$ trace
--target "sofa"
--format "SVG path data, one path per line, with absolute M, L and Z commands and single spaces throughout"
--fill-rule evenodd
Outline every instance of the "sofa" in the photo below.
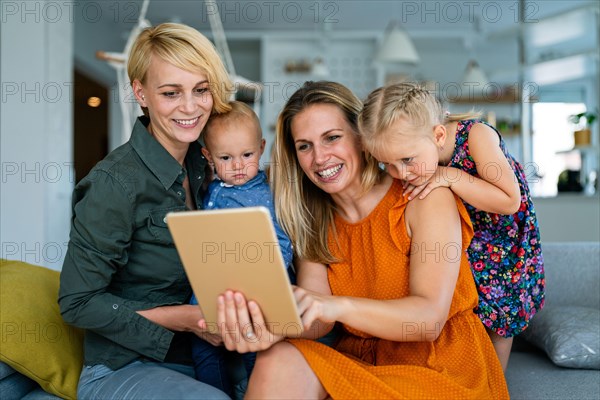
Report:
M 546 307 L 534 317 L 529 328 L 521 335 L 516 337 L 506 373 L 507 383 L 512 399 L 600 399 L 600 242 L 566 243 L 547 243 L 543 245 L 546 273 Z M 81 332 L 51 319 L 60 319 L 56 302 L 58 286 L 58 272 L 22 263 L 3 260 L 0 268 L 2 285 L 0 293 L 1 304 L 2 336 L 0 346 L 0 400 L 21 399 L 35 400 L 40 399 L 75 398 L 77 378 L 81 367 Z M 23 324 L 18 320 L 24 311 L 14 312 L 15 306 L 25 310 L 36 309 L 37 314 Z M 15 302 L 14 297 L 31 298 L 32 304 L 22 299 Z M 45 290 L 38 289 L 36 285 L 46 285 Z
M 585 243 L 542 243 L 542 249 L 545 262 L 546 282 L 546 291 L 545 306 L 533 319 L 527 330 L 515 338 L 506 373 L 506 378 L 511 398 L 515 400 L 524 399 L 600 399 L 600 242 L 587 242 Z

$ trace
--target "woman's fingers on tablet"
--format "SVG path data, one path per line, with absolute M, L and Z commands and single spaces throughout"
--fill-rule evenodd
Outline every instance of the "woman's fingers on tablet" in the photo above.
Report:
M 296 299 L 299 315 L 300 314 L 303 326 L 305 330 L 309 330 L 312 323 L 318 318 L 319 310 L 318 304 L 316 304 L 315 298 L 309 293 L 302 289 L 294 290 L 294 294 Z
M 253 301 L 249 301 L 248 306 L 258 340 L 257 341 L 258 346 L 253 347 L 253 351 L 258 351 L 267 349 L 276 343 L 284 339 L 284 337 L 280 335 L 275 335 L 268 330 L 268 327 L 259 304 Z
M 310 296 L 306 296 L 302 301 L 302 307 L 303 311 L 301 314 L 301 319 L 305 330 L 309 330 L 314 322 L 319 319 L 322 313 L 322 304 Z
M 223 328 L 226 323 L 225 310 L 225 306 L 224 295 L 220 295 L 217 299 L 217 325 L 222 336 L 225 347 L 229 350 L 233 350 L 229 342 L 228 333 L 226 329 L 224 336 Z
M 262 325 L 266 325 L 262 312 L 259 305 L 254 301 L 249 301 L 248 304 L 248 309 L 253 320 L 255 324 Z
M 237 318 L 237 314 L 236 307 L 234 303 L 233 293 L 230 291 L 226 291 L 223 295 L 219 296 L 218 301 L 219 325 L 225 346 L 229 350 L 239 350 L 239 324 Z M 223 330 L 225 331 L 223 335 Z
M 270 335 L 267 329 L 266 323 L 263 316 L 262 311 L 257 303 L 253 301 L 249 301 L 247 304 L 250 315 L 252 320 L 252 326 L 255 336 L 254 338 L 249 338 L 254 340 L 254 342 L 264 342 Z
M 260 351 L 268 348 L 274 343 L 282 340 L 282 337 L 271 334 L 268 330 L 261 310 L 258 304 L 253 301 L 247 301 L 242 293 L 228 291 L 218 297 L 217 305 L 218 319 L 218 324 L 225 347 L 229 350 L 234 350 L 241 353 Z
M 237 316 L 242 337 L 243 340 L 250 341 L 256 341 L 257 337 L 256 330 L 252 323 L 247 305 L 247 302 L 243 294 L 238 292 L 234 294 L 234 298 L 236 306 Z

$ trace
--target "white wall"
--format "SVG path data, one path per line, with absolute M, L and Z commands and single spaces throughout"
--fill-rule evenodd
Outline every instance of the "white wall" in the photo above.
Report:
M 61 267 L 68 239 L 70 212 L 70 198 L 74 182 L 72 148 L 72 16 L 62 3 L 50 1 L 12 2 L 4 1 L 0 4 L 2 22 L 0 26 L 0 65 L 2 92 L 0 106 L 1 180 L 0 209 L 1 257 L 39 264 L 57 269 Z

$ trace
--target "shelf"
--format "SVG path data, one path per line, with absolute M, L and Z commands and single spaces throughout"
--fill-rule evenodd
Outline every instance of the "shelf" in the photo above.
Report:
M 461 104 L 514 104 L 522 102 L 521 93 L 514 90 L 507 90 L 502 93 L 491 93 L 485 96 L 479 95 L 472 95 L 455 98 L 448 98 L 448 103 Z M 533 96 L 529 98 L 528 102 L 537 102 L 538 98 Z
M 498 130 L 503 137 L 507 137 L 518 136 L 522 133 L 521 132 L 520 130 Z
M 578 152 L 587 154 L 588 153 L 594 153 L 598 154 L 598 147 L 594 146 L 577 146 L 571 149 L 557 151 L 556 154 L 566 154 L 574 152 Z

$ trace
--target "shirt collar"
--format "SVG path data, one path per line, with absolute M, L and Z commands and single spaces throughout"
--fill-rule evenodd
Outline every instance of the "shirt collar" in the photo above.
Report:
M 230 185 L 219 179 L 221 186 L 241 190 L 247 190 L 259 185 L 263 184 L 266 180 L 266 175 L 264 171 L 258 171 L 257 175 L 247 182 L 242 185 Z
M 181 174 L 183 168 L 159 142 L 148 132 L 147 127 L 151 121 L 147 117 L 141 116 L 136 121 L 131 136 L 130 143 L 142 160 L 151 171 L 159 180 L 164 187 L 168 190 Z M 185 164 L 191 170 L 194 183 L 198 180 L 202 182 L 204 178 L 204 168 L 207 162 L 201 154 L 199 142 L 192 142 L 186 155 Z

